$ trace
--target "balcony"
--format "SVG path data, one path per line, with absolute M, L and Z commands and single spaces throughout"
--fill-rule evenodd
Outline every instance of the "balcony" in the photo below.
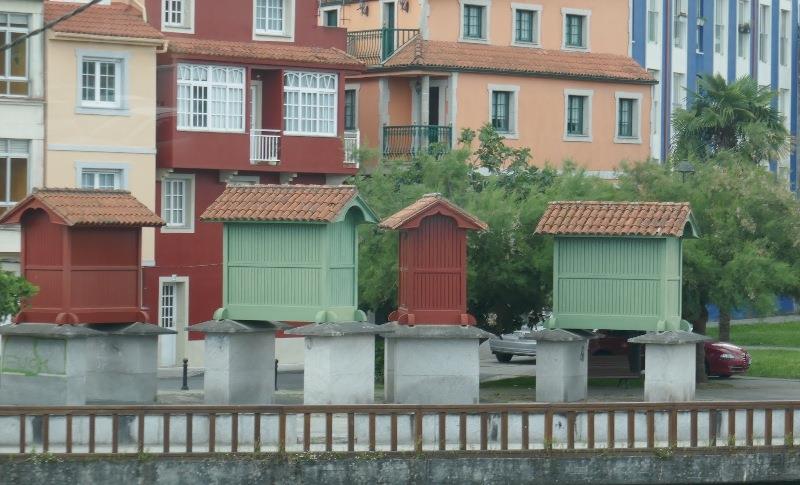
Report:
M 414 38 L 419 34 L 419 29 L 403 29 L 384 28 L 378 29 L 348 32 L 347 37 L 347 53 L 361 60 L 369 65 L 377 65 L 382 63 L 396 51 Z
M 280 161 L 280 148 L 281 134 L 280 130 L 256 129 L 252 129 L 250 133 L 250 164 L 262 164 L 277 165 Z
M 360 132 L 357 130 L 350 130 L 344 132 L 344 150 L 345 158 L 344 163 L 358 167 L 359 163 L 357 151 L 360 147 Z
M 438 156 L 450 151 L 452 147 L 452 127 L 437 125 L 409 125 L 405 126 L 384 126 L 383 131 L 383 156 L 387 158 L 409 158 L 423 153 Z

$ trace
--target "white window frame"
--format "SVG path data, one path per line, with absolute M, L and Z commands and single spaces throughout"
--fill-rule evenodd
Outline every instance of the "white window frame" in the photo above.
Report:
M 568 51 L 591 52 L 591 10 L 567 8 L 561 8 L 562 22 L 561 49 Z M 584 17 L 583 28 L 583 35 L 585 46 L 581 47 L 571 46 L 567 45 L 567 15 L 575 15 Z
M 168 173 L 161 180 L 161 192 L 160 196 L 161 202 L 161 207 L 160 212 L 162 219 L 168 222 L 165 212 L 166 208 L 166 197 L 165 182 L 180 180 L 184 182 L 183 206 L 184 214 L 184 222 L 182 225 L 168 224 L 161 227 L 161 233 L 194 233 L 195 193 L 195 174 L 173 173 Z
M 520 85 L 490 84 L 487 86 L 488 94 L 488 123 L 492 123 L 493 110 L 492 101 L 494 92 L 511 92 L 509 103 L 510 114 L 509 119 L 509 132 L 498 132 L 499 135 L 507 139 L 519 139 L 519 132 L 518 113 Z
M 15 82 L 20 83 L 25 82 L 27 85 L 27 94 L 11 94 L 10 89 L 6 92 L 0 92 L 0 96 L 4 97 L 23 98 L 30 97 L 32 88 L 31 69 L 31 51 L 32 43 L 28 39 L 24 40 L 26 57 L 25 62 L 25 76 L 10 76 L 11 49 L 5 52 L 5 64 L 3 72 L 7 74 L 0 76 L 0 81 L 7 82 Z M 4 44 L 11 41 L 11 35 L 14 33 L 20 33 L 24 34 L 29 33 L 32 28 L 32 15 L 24 12 L 18 12 L 2 11 L 2 14 L 26 17 L 27 23 L 27 28 L 6 26 L 0 27 L 0 44 Z
M 771 16 L 772 18 L 771 12 L 772 6 L 770 5 L 759 3 L 758 8 L 759 20 L 758 43 L 758 61 L 763 64 L 771 63 Z M 767 15 L 763 15 L 765 11 Z
M 197 64 L 182 63 L 177 65 L 176 76 L 177 89 L 176 93 L 177 131 L 221 132 L 244 133 L 246 126 L 245 116 L 247 111 L 246 100 L 247 71 L 244 67 L 232 66 Z M 194 88 L 206 88 L 206 127 L 194 126 L 192 106 Z M 228 72 L 237 71 L 241 73 L 242 83 L 228 82 L 217 82 L 213 81 L 214 70 L 225 70 L 227 78 Z M 212 91 L 216 88 L 225 90 L 225 100 L 216 102 L 225 105 L 225 113 L 212 113 L 213 104 L 212 97 Z M 230 101 L 231 90 L 240 90 L 241 96 L 241 105 L 240 114 L 232 114 L 228 110 L 237 100 Z M 187 100 L 189 112 L 182 111 L 181 87 L 189 87 L 190 96 Z M 206 69 L 206 80 L 202 81 L 193 79 L 195 69 Z M 221 116 L 225 123 L 226 127 L 212 127 L 212 116 Z M 181 79 L 182 69 L 189 69 L 191 79 L 185 80 Z M 241 123 L 240 127 L 230 127 L 232 118 L 239 118 Z M 189 119 L 189 125 L 183 122 L 184 115 Z
M 119 175 L 119 185 L 116 189 L 129 190 L 129 181 L 130 165 L 125 163 L 83 162 L 79 161 L 75 163 L 76 187 L 83 187 L 82 177 L 84 173 L 88 172 L 101 173 L 107 173 L 114 172 Z
M 195 15 L 195 0 L 181 0 L 181 11 L 182 23 L 167 23 L 165 20 L 167 6 L 167 2 L 171 2 L 175 0 L 160 0 L 161 6 L 161 30 L 167 32 L 194 33 Z
M 252 20 L 253 40 L 272 41 L 293 42 L 295 29 L 294 24 L 296 4 L 296 0 L 283 0 L 283 29 L 280 31 L 275 31 L 258 28 L 258 22 L 257 13 L 258 9 L 257 5 L 260 0 L 252 0 Z
M 647 0 L 647 22 L 646 26 L 647 30 L 647 42 L 653 44 L 660 44 L 661 20 L 661 10 L 660 8 L 661 0 Z M 656 29 L 651 29 L 651 20 L 654 16 L 655 19 L 654 24 Z
M 779 18 L 779 64 L 781 67 L 785 67 L 789 66 L 789 60 L 792 54 L 791 43 L 791 29 L 792 16 L 790 10 L 780 9 Z
M 515 46 L 541 48 L 542 28 L 542 13 L 543 7 L 539 4 L 512 3 L 511 30 L 511 44 Z M 516 19 L 518 11 L 526 11 L 533 12 L 535 17 L 533 34 L 534 38 L 532 42 L 518 41 L 516 38 Z
M 673 47 L 680 49 L 685 49 L 688 39 L 688 0 L 671 0 L 673 8 L 672 17 L 672 26 L 673 30 L 671 39 Z
M 82 114 L 117 116 L 129 116 L 129 75 L 130 53 L 119 51 L 111 51 L 76 49 L 76 104 L 75 113 Z M 116 64 L 115 87 L 117 98 L 115 102 L 107 102 L 92 100 L 83 100 L 83 62 L 112 62 Z M 95 90 L 99 89 L 99 79 L 95 79 Z M 96 69 L 95 77 L 99 75 Z
M 615 92 L 615 113 L 614 136 L 614 142 L 620 144 L 642 144 L 642 115 L 642 103 L 643 97 L 641 93 L 625 92 Z M 620 106 L 621 100 L 634 100 L 633 124 L 632 126 L 633 132 L 633 136 L 619 136 L 619 124 Z
M 32 162 L 32 140 L 0 138 L 0 163 L 6 164 L 6 180 L 0 180 L 0 207 L 13 207 L 18 201 L 5 200 L 8 193 L 10 200 L 11 188 L 11 180 L 10 159 L 15 158 L 24 158 L 26 161 L 26 195 L 30 193 L 32 186 L 31 182 Z M 27 146 L 24 152 L 11 149 L 11 142 L 25 142 Z
M 460 7 L 459 12 L 459 42 L 490 44 L 491 7 L 491 0 L 459 0 Z M 465 6 L 469 6 L 474 6 L 483 7 L 482 30 L 483 30 L 481 38 L 464 37 L 464 24 Z
M 674 72 L 672 74 L 672 91 L 671 95 L 672 99 L 672 109 L 673 111 L 678 108 L 686 108 L 686 73 Z M 675 82 L 677 81 L 683 81 L 681 82 Z
M 714 54 L 725 55 L 726 51 L 726 45 L 728 40 L 727 35 L 727 27 L 729 23 L 728 18 L 728 0 L 715 0 L 714 19 Z M 723 8 L 719 8 L 721 5 Z
M 190 278 L 187 276 L 181 276 L 174 275 L 170 276 L 160 276 L 158 280 L 159 281 L 158 302 L 158 318 L 157 325 L 161 326 L 162 317 L 163 315 L 162 308 L 163 288 L 165 284 L 175 285 L 174 303 L 175 305 L 175 311 L 173 315 L 173 325 L 177 326 L 178 320 L 183 320 L 184 324 L 188 325 L 189 297 L 190 285 L 189 287 Z M 183 291 L 183 295 L 181 295 L 181 291 Z M 177 318 L 181 316 L 184 318 Z M 178 297 L 183 296 L 183 298 Z
M 284 72 L 283 100 L 284 106 L 284 135 L 293 136 L 338 137 L 338 124 L 339 118 L 338 114 L 339 92 L 339 76 L 337 73 L 314 71 L 288 70 Z M 288 93 L 299 93 L 302 101 L 303 94 L 328 95 L 333 94 L 333 107 L 332 132 L 293 130 L 289 130 L 287 119 L 289 111 L 286 107 L 288 102 L 286 98 Z M 314 75 L 319 77 L 326 76 L 333 76 L 334 80 L 334 86 L 333 90 L 318 88 L 313 88 L 291 87 L 287 86 L 285 80 L 287 75 L 299 75 L 302 83 L 302 75 Z M 302 115 L 302 104 L 298 108 L 298 124 L 302 125 L 304 119 Z M 323 107 L 318 103 L 314 106 L 318 110 Z M 322 119 L 317 117 L 317 123 Z
M 326 27 L 331 27 L 326 24 L 326 16 L 328 12 L 335 11 L 337 12 L 337 25 L 332 27 L 340 27 L 341 25 L 342 7 L 339 5 L 333 5 L 335 6 L 320 7 L 319 25 Z
M 788 130 L 789 129 L 791 120 L 790 114 L 791 110 L 791 90 L 784 88 L 780 88 L 777 93 L 778 101 L 778 109 L 783 119 L 784 124 Z
M 359 112 L 360 96 L 360 83 L 346 83 L 344 90 L 345 92 L 349 90 L 355 91 L 355 98 L 354 111 L 353 115 L 355 128 L 353 130 L 359 131 Z M 344 129 L 347 130 L 346 124 L 344 124 Z M 344 97 L 343 102 L 344 104 Z
M 564 89 L 564 107 L 563 140 L 569 142 L 592 142 L 592 109 L 594 90 L 572 89 Z M 584 107 L 584 125 L 586 129 L 586 134 L 582 135 L 573 135 L 568 133 L 569 111 L 569 96 L 583 96 L 587 98 L 587 102 Z

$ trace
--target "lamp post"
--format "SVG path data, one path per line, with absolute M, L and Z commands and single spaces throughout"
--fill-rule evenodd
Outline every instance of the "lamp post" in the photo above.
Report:
M 680 173 L 681 173 L 682 177 L 682 183 L 685 183 L 686 177 L 687 175 L 691 175 L 695 173 L 695 169 L 693 165 L 688 161 L 681 161 L 677 166 L 675 170 Z

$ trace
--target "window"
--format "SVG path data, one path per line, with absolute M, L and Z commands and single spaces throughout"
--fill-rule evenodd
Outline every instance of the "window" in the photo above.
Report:
M 779 34 L 780 38 L 779 51 L 780 66 L 787 66 L 789 57 L 790 47 L 789 36 L 791 31 L 790 22 L 791 17 L 789 10 L 780 10 L 780 25 Z
M 660 21 L 660 13 L 659 4 L 660 0 L 648 0 L 648 13 L 647 11 L 648 22 L 647 26 L 648 32 L 648 41 L 652 43 L 659 43 Z
M 727 0 L 716 0 L 714 15 L 714 52 L 723 55 L 725 54 L 725 48 L 727 40 L 726 29 L 728 13 Z
M 486 7 L 478 5 L 463 5 L 463 39 L 474 39 L 483 40 L 485 39 L 484 18 Z
M 539 10 L 520 8 L 515 7 L 514 12 L 514 42 L 521 44 L 539 44 Z
M 653 85 L 652 92 L 652 98 L 650 118 L 651 123 L 651 134 L 655 136 L 659 133 L 660 116 L 661 114 L 659 110 L 661 95 L 661 87 L 660 85 L 661 75 L 659 70 L 647 69 L 651 74 L 658 84 Z
M 191 232 L 193 229 L 193 179 L 191 175 L 180 175 L 172 174 L 161 180 L 162 200 L 161 215 L 166 223 L 166 231 L 174 230 L 181 232 Z
M 685 108 L 685 102 L 686 100 L 685 95 L 686 87 L 685 78 L 685 74 L 681 73 L 673 73 L 672 98 L 673 110 L 679 108 Z
M 257 33 L 272 35 L 283 35 L 285 32 L 285 14 L 286 9 L 285 0 L 256 0 L 255 5 L 255 29 Z
M 81 187 L 87 189 L 99 189 L 103 190 L 120 189 L 123 187 L 122 179 L 123 171 L 118 169 L 81 169 Z
M 507 133 L 511 132 L 511 104 L 512 92 L 506 91 L 494 91 L 492 94 L 491 121 L 494 128 L 500 133 Z
M 351 131 L 357 129 L 356 125 L 357 93 L 356 89 L 345 89 L 345 98 L 344 121 L 345 125 L 343 129 Z
M 568 112 L 567 133 L 574 136 L 576 135 L 580 136 L 585 135 L 584 113 L 586 100 L 586 96 L 569 96 L 568 101 Z
M 704 5 L 704 1 L 696 1 L 696 25 L 695 34 L 696 32 L 695 46 L 696 52 L 700 53 L 704 52 L 704 30 L 705 24 Z
M 176 283 L 162 283 L 161 299 L 160 326 L 169 329 L 174 329 L 176 312 Z
M 565 134 L 564 139 L 567 141 L 591 141 L 591 103 L 593 92 L 586 90 L 565 90 Z
M 338 27 L 338 9 L 327 10 L 323 11 L 323 25 L 329 27 Z
M 285 131 L 290 134 L 335 136 L 337 132 L 336 119 L 337 76 L 333 74 L 308 72 L 295 72 L 289 71 L 284 74 L 284 99 Z
M 28 173 L 29 143 L 27 140 L 9 139 L 0 139 L 0 207 L 4 206 L 8 207 L 23 199 L 28 193 Z
M 737 53 L 738 57 L 745 59 L 749 57 L 750 53 L 750 31 L 751 27 L 750 2 L 749 0 L 739 0 L 737 7 L 738 30 L 737 43 Z
M 615 139 L 615 143 L 640 143 L 640 117 L 641 95 L 637 93 L 616 93 L 615 96 L 617 104 L 617 113 Z
M 206 131 L 225 131 L 240 132 L 244 130 L 244 79 L 245 73 L 244 68 L 180 64 L 178 68 L 178 129 Z
M 101 108 L 117 108 L 121 106 L 121 96 L 122 61 L 118 59 L 107 59 L 83 58 L 81 64 L 81 106 Z
M 673 0 L 673 42 L 675 47 L 680 48 L 684 48 L 685 44 L 687 20 L 688 13 L 687 0 Z
M 783 117 L 784 124 L 788 127 L 790 123 L 791 98 L 789 89 L 778 89 L 778 108 L 780 112 Z
M 0 95 L 29 96 L 28 61 L 28 41 L 25 40 L 6 50 L 0 51 Z M 29 30 L 29 16 L 24 14 L 6 13 L 0 12 L 0 45 L 9 44 L 23 37 Z
M 759 14 L 759 62 L 769 62 L 770 44 L 769 34 L 770 30 L 770 11 L 771 7 L 768 5 L 760 5 Z
M 586 17 L 582 15 L 572 14 L 567 14 L 565 21 L 565 46 L 571 48 L 586 48 Z
M 163 30 L 191 30 L 193 25 L 192 16 L 192 6 L 193 0 L 162 0 L 162 26 Z

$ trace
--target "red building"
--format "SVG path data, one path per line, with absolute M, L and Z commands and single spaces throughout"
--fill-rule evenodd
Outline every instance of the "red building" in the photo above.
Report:
M 190 343 L 202 336 L 191 333 L 187 344 L 185 332 L 189 325 L 207 320 L 221 304 L 223 234 L 219 224 L 199 223 L 199 217 L 228 184 L 279 183 L 338 184 L 358 170 L 350 149 L 358 140 L 357 133 L 345 132 L 345 110 L 354 108 L 346 105 L 344 75 L 362 71 L 362 63 L 346 54 L 346 34 L 344 29 L 321 26 L 316 0 L 250 0 L 246 1 L 146 0 L 149 23 L 163 31 L 168 40 L 167 52 L 159 55 L 157 87 L 157 208 L 167 224 L 156 233 L 154 267 L 145 269 L 144 300 L 161 325 L 178 331 L 174 349 L 161 349 L 161 365 L 171 365 L 186 356 L 198 364 L 202 347 Z

